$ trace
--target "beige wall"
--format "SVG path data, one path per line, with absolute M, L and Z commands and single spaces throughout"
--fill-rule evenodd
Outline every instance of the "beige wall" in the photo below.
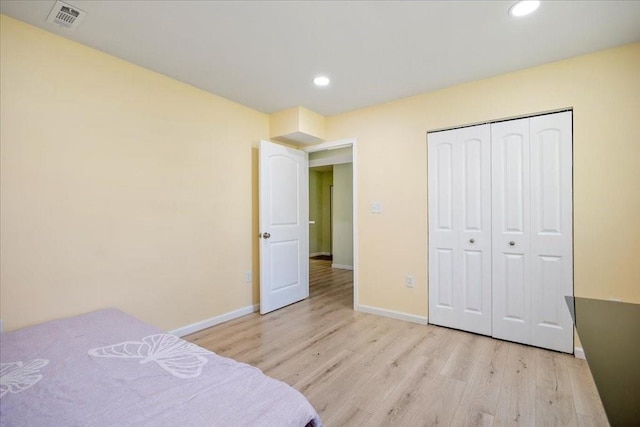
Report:
M 427 315 L 427 189 L 426 132 L 435 129 L 570 107 L 574 110 L 574 235 L 575 295 L 600 299 L 615 297 L 640 304 L 640 166 L 640 43 L 622 47 L 432 92 L 328 118 L 327 123 L 327 140 L 358 137 L 359 303 L 421 316 Z M 369 208 L 372 201 L 381 201 L 384 211 L 379 215 L 372 215 Z M 415 275 L 415 288 L 404 287 L 405 274 Z
M 1 235 L 0 315 L 7 330 L 58 317 L 76 314 L 112 305 L 165 329 L 172 329 L 257 303 L 257 284 L 244 283 L 244 272 L 252 269 L 257 277 L 257 189 L 257 141 L 268 136 L 268 116 L 256 111 L 3 16 L 0 25 L 1 178 Z
M 322 142 L 325 137 L 325 117 L 319 114 L 300 106 L 296 107 L 274 113 L 269 116 L 269 132 L 270 138 L 289 144 L 296 146 L 305 145 Z
M 257 142 L 269 134 L 269 116 L 3 16 L 0 25 L 0 152 L 0 315 L 7 330 L 62 316 L 75 314 L 113 305 L 168 330 L 257 303 Z M 359 303 L 421 316 L 427 315 L 426 130 L 570 107 L 574 108 L 574 165 L 575 289 L 578 296 L 640 302 L 640 192 L 637 187 L 640 182 L 640 44 L 635 44 L 458 86 L 328 118 L 327 140 L 358 137 Z M 384 214 L 370 215 L 370 202 L 382 202 Z M 244 271 L 254 269 L 254 285 L 244 283 Z M 413 290 L 403 285 L 407 273 L 416 277 Z
M 333 264 L 340 266 L 353 266 L 353 169 L 351 163 L 334 165 L 333 176 L 334 187 L 333 218 Z
M 326 131 L 326 121 L 325 117 L 321 115 L 303 107 L 299 107 L 299 130 L 304 133 L 323 140 L 325 139 Z

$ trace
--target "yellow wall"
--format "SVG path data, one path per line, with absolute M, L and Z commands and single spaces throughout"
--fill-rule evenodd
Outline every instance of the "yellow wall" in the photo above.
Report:
M 270 138 L 275 138 L 285 136 L 299 131 L 299 107 L 294 107 L 274 113 L 269 116 L 269 134 Z
M 269 116 L 6 17 L 0 17 L 0 152 L 0 316 L 9 330 L 37 322 L 113 305 L 167 330 L 257 303 L 258 261 L 257 216 L 257 142 L 269 134 Z M 640 190 L 640 77 L 640 43 L 466 84 L 328 118 L 327 140 L 358 137 L 359 303 L 421 316 L 427 315 L 426 130 L 569 107 L 574 107 L 574 227 L 575 289 L 578 296 L 640 302 Z M 382 202 L 384 214 L 370 215 L 370 202 Z M 254 285 L 244 283 L 244 271 L 254 269 Z M 404 276 L 414 275 L 415 288 L 404 287 Z
M 327 118 L 327 140 L 358 137 L 359 303 L 421 316 L 427 315 L 427 189 L 426 132 L 430 130 L 569 107 L 574 108 L 574 236 L 575 292 L 577 296 L 603 299 L 616 297 L 628 302 L 640 302 L 640 43 L 613 49 L 453 87 Z M 374 201 L 382 202 L 384 212 L 380 215 L 371 215 L 370 203 Z M 414 289 L 404 287 L 404 276 L 415 275 Z
M 325 117 L 313 111 L 299 106 L 299 130 L 304 133 L 318 138 L 324 141 L 326 134 L 326 121 Z
M 257 277 L 257 236 L 256 143 L 268 135 L 268 116 L 2 15 L 0 24 L 1 180 L 1 238 L 0 314 L 7 330 L 67 315 L 73 315 L 112 305 L 160 327 L 172 329 L 257 303 L 257 284 L 245 283 L 244 272 L 251 269 Z
M 288 109 L 274 113 L 269 116 L 269 134 L 270 138 L 295 145 L 308 145 L 324 141 L 326 128 L 325 123 L 325 117 L 301 106 Z

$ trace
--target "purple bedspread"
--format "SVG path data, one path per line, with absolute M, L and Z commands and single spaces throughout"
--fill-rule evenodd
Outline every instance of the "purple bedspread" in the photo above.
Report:
M 159 330 L 117 310 L 107 309 L 80 316 L 53 321 L 0 335 L 0 426 L 245 426 L 322 426 L 316 412 L 302 394 L 284 383 L 266 376 L 257 368 L 225 358 Z

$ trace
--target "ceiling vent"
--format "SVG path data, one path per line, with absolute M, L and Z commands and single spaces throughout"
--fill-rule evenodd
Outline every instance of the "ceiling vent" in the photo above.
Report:
M 75 30 L 86 15 L 87 13 L 75 7 L 61 1 L 57 1 L 47 18 L 47 22 L 53 23 L 70 30 Z

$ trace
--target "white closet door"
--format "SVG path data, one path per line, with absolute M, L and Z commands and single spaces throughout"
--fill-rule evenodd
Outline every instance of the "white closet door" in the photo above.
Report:
M 573 295 L 572 236 L 572 120 L 571 111 L 530 118 L 531 170 L 531 248 L 532 272 L 531 276 L 532 328 L 531 344 L 564 352 L 573 352 L 573 324 L 564 297 Z
M 491 336 L 491 190 L 490 125 L 480 125 L 471 127 L 428 134 L 429 200 L 429 318 L 431 323 L 457 328 Z
M 454 207 L 457 198 L 454 192 L 454 180 L 458 174 L 455 152 L 455 131 L 444 131 L 428 135 L 428 199 L 429 235 L 429 322 L 443 326 L 458 327 L 457 314 L 457 295 L 454 295 L 454 283 L 459 280 L 459 273 L 454 261 L 457 244 L 457 228 L 459 213 Z
M 530 175 L 529 118 L 496 123 L 491 126 L 492 177 L 492 205 L 493 319 L 493 337 L 524 343 L 529 343 L 531 339 L 531 258 L 530 225 Z
M 490 124 L 459 129 L 458 135 L 460 173 L 458 191 L 458 206 L 461 213 L 458 240 L 458 264 L 461 274 L 458 293 L 460 302 L 459 325 L 460 329 L 487 335 L 491 335 L 492 327 L 492 312 L 491 289 L 492 285 L 491 264 L 491 155 Z

